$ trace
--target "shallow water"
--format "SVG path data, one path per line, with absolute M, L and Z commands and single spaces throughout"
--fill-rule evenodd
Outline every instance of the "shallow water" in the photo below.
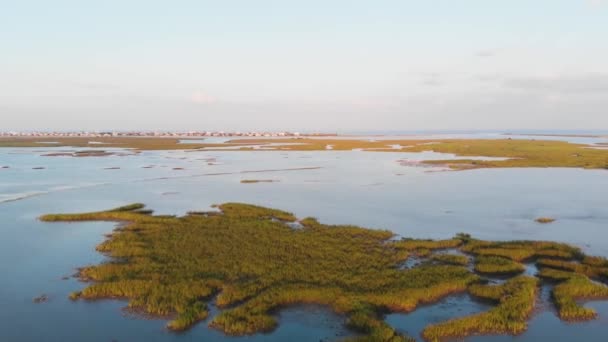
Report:
M 352 135 L 346 134 L 337 138 L 352 138 L 358 136 L 368 136 L 373 139 L 377 140 L 396 139 L 456 139 L 504 139 L 549 140 L 563 141 L 581 144 L 589 144 L 604 143 L 608 142 L 608 131 L 566 131 L 554 132 L 528 130 L 524 131 L 513 131 L 509 132 L 501 131 L 474 131 L 470 132 L 454 131 L 437 132 L 419 131 L 399 131 L 377 132 L 356 132 Z
M 326 223 L 346 223 L 391 230 L 403 236 L 427 238 L 448 238 L 461 231 L 483 239 L 544 239 L 574 243 L 592 254 L 608 256 L 608 212 L 604 195 L 608 192 L 608 171 L 568 169 L 494 169 L 453 172 L 428 172 L 440 170 L 400 164 L 399 160 L 445 159 L 450 155 L 433 154 L 320 151 L 312 152 L 260 151 L 255 152 L 179 151 L 149 152 L 123 157 L 42 157 L 45 152 L 71 149 L 45 146 L 38 149 L 0 148 L 0 167 L 6 165 L 10 169 L 0 169 L 0 270 L 3 276 L 0 288 L 0 341 L 64 341 L 68 340 L 111 341 L 227 340 L 282 341 L 288 338 L 298 341 L 333 340 L 348 333 L 342 325 L 344 319 L 320 308 L 292 308 L 281 311 L 279 328 L 271 334 L 231 339 L 201 323 L 182 335 L 164 331 L 165 321 L 124 316 L 120 309 L 126 304 L 120 301 L 72 302 L 67 299 L 68 293 L 86 286 L 71 278 L 62 281 L 63 276 L 74 274 L 76 267 L 100 262 L 105 259 L 93 249 L 113 227 L 113 223 L 42 223 L 35 219 L 43 213 L 100 210 L 134 202 L 144 202 L 159 213 L 182 214 L 190 210 L 206 210 L 211 204 L 232 201 L 252 203 L 292 211 L 299 217 L 314 216 Z M 551 310 L 536 314 L 531 321 L 529 331 L 519 337 L 492 337 L 491 340 L 537 341 L 542 338 L 558 341 L 584 337 L 586 341 L 603 341 L 607 333 L 608 304 L 604 301 L 589 304 L 600 312 L 600 319 L 582 324 L 562 324 Z M 444 319 L 485 309 L 464 295 L 403 315 L 391 315 L 386 319 L 398 329 L 417 335 L 426 322 Z M 533 221 L 538 216 L 556 217 L 556 222 L 544 226 Z M 274 183 L 240 184 L 241 179 L 273 179 Z M 32 298 L 46 293 L 51 299 L 46 303 L 34 304 Z M 469 341 L 487 341 L 489 337 L 473 337 Z
M 452 296 L 444 299 L 433 305 L 420 307 L 416 310 L 407 314 L 390 314 L 386 316 L 386 322 L 396 329 L 399 332 L 414 337 L 418 337 L 424 328 L 429 324 L 433 324 L 460 317 L 485 311 L 492 307 L 491 305 L 474 300 L 470 296 L 461 294 L 461 295 Z

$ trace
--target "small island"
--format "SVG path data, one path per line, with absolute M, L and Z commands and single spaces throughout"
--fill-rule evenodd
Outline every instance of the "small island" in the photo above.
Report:
M 555 221 L 556 221 L 556 219 L 549 217 L 540 217 L 534 220 L 538 223 L 545 224 L 551 223 Z
M 293 214 L 284 211 L 239 203 L 227 203 L 216 206 L 219 211 L 189 213 L 183 217 L 158 215 L 137 203 L 110 210 L 78 214 L 54 214 L 41 216 L 42 221 L 115 221 L 121 223 L 106 241 L 97 246 L 98 251 L 109 256 L 111 261 L 79 269 L 78 277 L 91 285 L 69 296 L 75 300 L 114 298 L 127 299 L 129 308 L 143 314 L 167 317 L 169 330 L 182 331 L 209 317 L 208 303 L 212 301 L 222 311 L 210 320 L 209 325 L 229 335 L 241 335 L 272 331 L 278 323 L 274 314 L 286 306 L 305 304 L 320 304 L 348 317 L 347 326 L 360 334 L 349 339 L 356 341 L 409 341 L 414 340 L 397 332 L 382 319 L 385 314 L 395 312 L 407 313 L 424 304 L 434 303 L 447 296 L 463 292 L 496 304 L 488 311 L 429 325 L 421 334 L 427 342 L 478 334 L 520 334 L 526 330 L 528 320 L 534 309 L 540 282 L 553 284 L 553 298 L 559 317 L 567 322 L 594 319 L 597 313 L 577 300 L 608 299 L 608 259 L 585 255 L 579 248 L 561 243 L 545 241 L 483 241 L 462 233 L 445 240 L 395 239 L 393 232 L 346 225 L 325 225 L 312 218 L 297 219 Z M 524 263 L 535 263 L 541 272 L 535 276 L 523 275 Z M 486 274 L 500 274 L 507 280 L 498 285 L 488 284 Z M 411 256 L 423 261 L 411 267 L 403 266 Z
M 271 183 L 278 182 L 277 180 L 269 179 L 244 179 L 239 182 L 245 184 L 266 183 Z

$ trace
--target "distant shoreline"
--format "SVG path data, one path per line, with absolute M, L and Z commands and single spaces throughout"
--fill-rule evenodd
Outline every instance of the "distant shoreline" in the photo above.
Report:
M 547 139 L 513 139 L 508 136 L 498 136 L 498 138 L 479 138 L 475 137 L 441 138 L 426 137 L 418 139 L 375 139 L 367 137 L 352 138 L 336 137 L 321 137 L 247 138 L 189 142 L 187 139 L 146 137 L 119 137 L 97 138 L 92 142 L 90 138 L 76 137 L 52 139 L 52 147 L 70 147 L 91 149 L 95 147 L 130 149 L 135 151 L 172 150 L 181 150 L 190 152 L 229 151 L 238 152 L 287 151 L 364 152 L 403 152 L 410 153 L 431 152 L 448 154 L 459 158 L 448 156 L 443 160 L 424 160 L 425 164 L 440 165 L 456 170 L 468 170 L 484 168 L 527 167 L 563 167 L 593 169 L 608 169 L 608 150 L 599 145 L 587 143 L 576 143 Z M 49 146 L 49 139 L 41 138 L 0 138 L 0 147 L 16 148 Z M 83 150 L 75 153 L 85 155 Z
M 503 133 L 503 135 L 508 136 L 523 136 L 554 137 L 564 137 L 585 138 L 608 138 L 608 133 L 607 135 L 575 134 L 544 134 L 532 133 L 528 134 L 522 133 Z

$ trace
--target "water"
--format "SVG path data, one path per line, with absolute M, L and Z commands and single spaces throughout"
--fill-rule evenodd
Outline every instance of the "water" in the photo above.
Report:
M 45 146 L 37 149 L 0 148 L 0 167 L 6 165 L 9 169 L 0 169 L 0 237 L 0 341 L 57 341 L 76 340 L 99 341 L 184 341 L 188 340 L 221 341 L 231 340 L 262 341 L 307 341 L 334 340 L 349 333 L 343 326 L 344 318 L 319 307 L 296 307 L 281 311 L 279 328 L 271 334 L 237 338 L 227 337 L 202 323 L 180 335 L 164 330 L 165 320 L 150 320 L 124 315 L 120 309 L 126 305 L 122 301 L 70 302 L 67 294 L 86 285 L 74 279 L 62 280 L 80 266 L 99 263 L 105 259 L 93 249 L 115 225 L 111 223 L 41 223 L 36 218 L 45 213 L 99 210 L 141 201 L 159 213 L 182 214 L 190 210 L 207 210 L 212 204 L 233 201 L 252 203 L 291 211 L 300 217 L 313 216 L 326 223 L 346 223 L 391 230 L 403 236 L 426 238 L 448 238 L 461 231 L 483 239 L 541 239 L 567 242 L 581 246 L 587 253 L 608 256 L 608 212 L 605 208 L 605 195 L 608 191 L 608 172 L 604 170 L 554 169 L 487 169 L 459 172 L 428 172 L 440 170 L 404 165 L 398 161 L 452 157 L 448 155 L 431 154 L 322 151 L 314 152 L 261 151 L 253 152 L 201 151 L 157 151 L 125 156 L 93 157 L 42 157 L 47 152 L 75 149 Z M 540 303 L 548 308 L 532 317 L 528 331 L 521 336 L 473 337 L 467 341 L 507 340 L 536 341 L 542 338 L 567 341 L 582 336 L 587 341 L 605 341 L 608 306 L 606 302 L 589 303 L 601 313 L 598 320 L 579 324 L 562 324 L 550 309 L 547 288 Z M 426 323 L 484 310 L 485 306 L 470 300 L 469 296 L 456 296 L 406 315 L 389 315 L 386 320 L 397 329 L 417 335 Z M 549 225 L 536 224 L 533 219 L 540 216 L 556 217 L 557 221 Z M 273 179 L 274 183 L 240 184 L 241 179 Z M 34 304 L 31 299 L 45 293 L 51 299 L 46 303 Z
M 566 130 L 560 131 L 530 130 L 517 130 L 505 131 L 502 130 L 498 131 L 403 131 L 349 132 L 345 132 L 344 138 L 350 135 L 351 139 L 353 135 L 358 136 L 367 135 L 376 139 L 477 139 L 505 139 L 509 138 L 516 139 L 552 140 L 583 144 L 589 144 L 604 143 L 608 142 L 608 131 L 601 130 L 593 131 Z
M 569 323 L 565 323 L 559 320 L 551 303 L 551 287 L 545 284 L 541 289 L 537 305 L 539 308 L 533 315 L 528 323 L 528 330 L 523 334 L 519 336 L 476 336 L 467 338 L 467 341 L 476 342 L 494 341 L 496 342 L 543 341 L 576 341 L 578 340 L 594 342 L 602 342 L 606 341 L 606 337 L 608 324 L 608 301 L 587 303 L 586 306 L 593 308 L 600 314 L 599 318 L 587 322 Z
M 386 316 L 386 322 L 396 329 L 400 333 L 418 337 L 425 327 L 429 324 L 439 323 L 447 320 L 468 315 L 474 314 L 485 311 L 491 308 L 491 305 L 472 299 L 469 295 L 460 294 L 462 295 L 453 296 L 446 298 L 430 306 L 422 306 L 410 313 L 406 314 L 390 314 Z

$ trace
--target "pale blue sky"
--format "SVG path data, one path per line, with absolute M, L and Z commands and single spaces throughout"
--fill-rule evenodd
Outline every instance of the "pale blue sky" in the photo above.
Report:
M 62 1 L 0 0 L 0 130 L 55 129 L 276 129 L 332 131 L 343 130 L 492 129 L 608 129 L 608 0 L 407 0 L 243 1 L 134 1 Z

